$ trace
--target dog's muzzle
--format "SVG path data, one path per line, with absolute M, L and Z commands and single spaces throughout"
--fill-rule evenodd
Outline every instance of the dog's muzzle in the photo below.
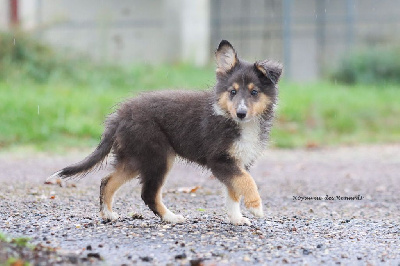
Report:
M 246 118 L 247 114 L 247 107 L 244 102 L 243 99 L 242 101 L 239 105 L 236 112 L 236 116 L 240 119 L 242 119 Z

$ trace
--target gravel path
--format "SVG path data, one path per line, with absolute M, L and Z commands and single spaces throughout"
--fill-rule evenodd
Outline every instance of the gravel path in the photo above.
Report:
M 252 222 L 252 226 L 234 226 L 228 223 L 225 216 L 221 187 L 217 181 L 193 166 L 176 163 L 171 173 L 164 191 L 164 201 L 169 208 L 187 218 L 187 223 L 175 225 L 163 223 L 149 211 L 140 198 L 140 187 L 135 182 L 125 185 L 117 195 L 115 207 L 122 218 L 112 223 L 104 223 L 97 217 L 100 178 L 106 174 L 107 169 L 89 175 L 80 181 L 59 185 L 43 184 L 46 177 L 53 172 L 86 156 L 87 152 L 72 152 L 66 156 L 51 156 L 47 154 L 17 153 L 0 153 L 0 231 L 12 236 L 30 236 L 33 243 L 56 248 L 61 255 L 75 256 L 70 262 L 98 261 L 99 256 L 105 265 L 132 264 L 189 264 L 193 265 L 254 264 L 280 264 L 284 263 L 307 264 L 344 264 L 375 265 L 387 262 L 391 265 L 400 265 L 400 143 L 391 145 L 363 146 L 308 150 L 271 150 L 250 170 L 259 187 L 266 214 L 265 219 L 255 219 L 244 209 L 244 213 Z M 193 193 L 185 193 L 183 188 L 201 186 Z M 350 199 L 336 197 L 355 197 Z M 333 199 L 326 200 L 327 195 Z

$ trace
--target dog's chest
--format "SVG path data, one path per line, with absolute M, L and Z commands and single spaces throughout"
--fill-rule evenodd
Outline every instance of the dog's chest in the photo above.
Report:
M 240 124 L 240 136 L 232 145 L 230 151 L 231 155 L 241 162 L 242 166 L 249 166 L 255 159 L 261 155 L 265 148 L 265 143 L 261 139 L 261 126 L 259 120 L 249 121 L 250 122 Z

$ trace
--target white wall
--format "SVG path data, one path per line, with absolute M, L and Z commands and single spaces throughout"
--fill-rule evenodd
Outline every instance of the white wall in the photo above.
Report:
M 8 29 L 9 23 L 9 1 L 7 0 L 0 0 L 0 30 L 4 30 Z
M 155 63 L 177 61 L 185 61 L 201 65 L 207 64 L 209 57 L 209 0 L 192 1 L 188 0 L 120 0 L 116 1 L 108 0 L 20 0 L 20 14 L 22 27 L 27 30 L 37 29 L 36 35 L 57 47 L 64 48 L 71 48 L 85 53 L 98 60 L 122 64 L 129 64 L 142 62 L 147 63 Z

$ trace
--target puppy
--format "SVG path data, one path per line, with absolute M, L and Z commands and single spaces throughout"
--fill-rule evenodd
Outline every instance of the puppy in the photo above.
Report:
M 253 162 L 260 156 L 265 149 L 274 114 L 278 91 L 277 84 L 282 72 L 282 64 L 268 60 L 249 63 L 239 59 L 235 50 L 228 41 L 222 40 L 215 53 L 217 63 L 216 76 L 217 83 L 211 91 L 164 91 L 145 93 L 121 103 L 117 111 L 108 116 L 105 122 L 105 129 L 99 145 L 90 155 L 80 162 L 62 169 L 51 176 L 65 178 L 80 174 L 85 174 L 100 164 L 111 151 L 115 155 L 114 171 L 100 182 L 100 215 L 105 219 L 117 219 L 118 215 L 112 211 L 114 193 L 127 181 L 139 177 L 142 184 L 141 197 L 147 206 L 163 220 L 172 223 L 184 222 L 184 217 L 173 213 L 162 202 L 162 188 L 167 175 L 177 156 L 211 170 L 212 174 L 226 187 L 226 207 L 230 222 L 237 225 L 250 224 L 249 220 L 241 215 L 240 200 L 244 197 L 244 204 L 255 217 L 263 217 L 263 208 L 256 184 L 248 171 Z

